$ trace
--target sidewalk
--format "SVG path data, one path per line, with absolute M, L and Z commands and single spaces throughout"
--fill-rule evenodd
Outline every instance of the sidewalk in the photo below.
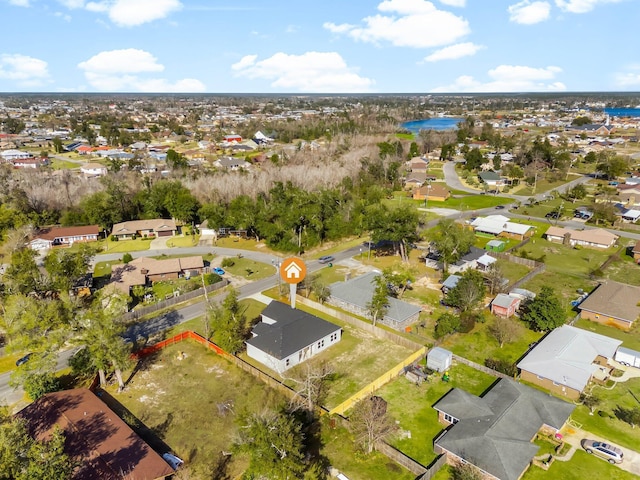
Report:
M 574 448 L 563 457 L 556 459 L 563 461 L 571 457 L 577 449 L 583 450 L 580 444 L 581 440 L 586 438 L 601 441 L 618 447 L 618 445 L 597 435 L 567 424 L 560 432 L 563 436 L 563 440 L 574 447 Z M 629 449 L 625 447 L 620 447 L 624 453 L 624 461 L 617 465 L 621 469 L 640 476 L 640 453 Z

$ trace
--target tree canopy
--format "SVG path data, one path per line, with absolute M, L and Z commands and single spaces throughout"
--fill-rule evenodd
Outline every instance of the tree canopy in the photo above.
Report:
M 522 307 L 521 319 L 530 326 L 533 330 L 540 331 L 549 331 L 564 324 L 566 319 L 566 314 L 558 297 L 556 296 L 552 287 L 545 285 L 542 288 L 540 293 L 534 298 L 526 301 Z

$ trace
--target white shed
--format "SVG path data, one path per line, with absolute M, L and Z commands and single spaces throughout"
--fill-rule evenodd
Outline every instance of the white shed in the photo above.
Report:
M 427 368 L 434 371 L 443 372 L 449 369 L 452 363 L 452 352 L 445 349 L 439 347 L 435 347 L 427 353 Z

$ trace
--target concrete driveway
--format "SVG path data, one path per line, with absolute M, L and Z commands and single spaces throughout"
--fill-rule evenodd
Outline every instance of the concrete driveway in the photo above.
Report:
M 636 475 L 640 476 L 640 454 L 636 451 L 620 446 L 615 443 L 597 435 L 567 424 L 561 431 L 564 441 L 565 441 L 577 449 L 583 450 L 580 444 L 581 440 L 586 438 L 604 442 L 621 448 L 624 453 L 624 461 L 616 466 L 620 468 Z

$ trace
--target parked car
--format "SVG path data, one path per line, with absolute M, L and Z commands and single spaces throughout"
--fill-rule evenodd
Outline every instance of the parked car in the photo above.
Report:
M 215 267 L 213 270 L 214 273 L 221 276 L 225 274 L 225 270 L 219 267 Z
M 326 264 L 334 261 L 334 257 L 329 255 L 325 256 L 323 256 L 318 259 L 318 262 L 322 264 Z
M 29 353 L 20 358 L 16 361 L 16 366 L 20 366 L 24 364 L 29 360 L 32 355 L 32 353 Z
M 612 445 L 599 441 L 588 439 L 583 439 L 580 444 L 588 454 L 593 454 L 607 460 L 608 462 L 613 464 L 618 463 L 622 463 L 624 455 L 621 449 Z
M 549 212 L 545 215 L 545 219 L 546 218 L 558 219 L 560 217 L 560 213 L 556 211 L 552 211 L 554 212 Z
M 501 210 L 499 209 L 505 209 L 505 206 L 503 205 L 498 205 L 494 207 L 496 208 L 495 209 Z

